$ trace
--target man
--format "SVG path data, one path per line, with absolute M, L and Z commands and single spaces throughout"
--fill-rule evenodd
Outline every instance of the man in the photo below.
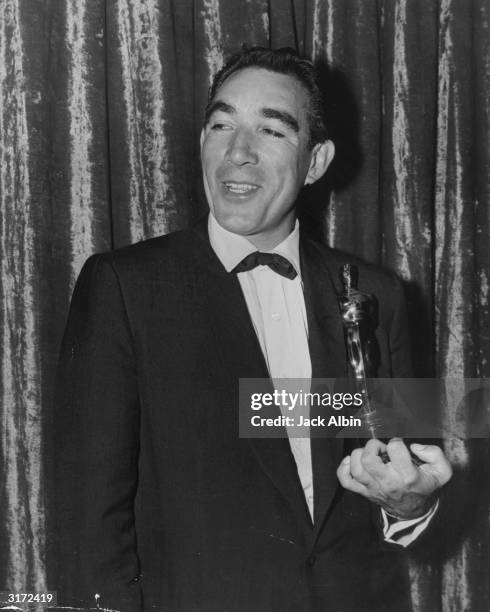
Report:
M 240 439 L 238 433 L 238 382 L 240 378 L 345 377 L 346 357 L 337 300 L 339 265 L 353 260 L 300 235 L 294 206 L 300 189 L 323 176 L 335 152 L 327 138 L 321 112 L 321 98 L 311 64 L 288 50 L 273 51 L 256 48 L 234 56 L 215 78 L 200 139 L 205 191 L 210 210 L 209 219 L 191 229 L 88 259 L 75 288 L 60 361 L 57 424 L 58 429 L 59 601 L 66 605 L 93 605 L 96 593 L 104 607 L 120 610 L 298 611 L 303 610 L 409 610 L 404 545 L 415 544 L 437 509 L 433 493 L 451 477 L 450 467 L 439 448 L 415 446 L 411 449 L 426 463 L 416 469 L 402 440 L 393 440 L 386 446 L 374 439 L 350 453 L 342 440 L 274 439 Z M 376 295 L 380 303 L 377 336 L 380 354 L 379 376 L 408 376 L 410 370 L 402 294 L 398 282 L 382 271 L 359 263 L 362 289 Z M 380 451 L 387 450 L 391 462 L 382 463 Z

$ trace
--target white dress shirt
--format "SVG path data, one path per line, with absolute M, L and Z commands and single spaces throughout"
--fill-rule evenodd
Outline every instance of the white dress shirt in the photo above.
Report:
M 292 264 L 298 275 L 292 280 L 275 272 L 268 266 L 258 266 L 251 270 L 237 274 L 250 316 L 268 368 L 271 379 L 302 379 L 302 389 L 307 393 L 304 383 L 311 379 L 312 369 L 308 343 L 308 327 L 301 275 L 299 252 L 299 224 L 297 220 L 295 227 L 285 240 L 268 252 L 282 255 Z M 243 236 L 230 232 L 219 225 L 211 213 L 208 224 L 210 243 L 225 269 L 230 272 L 249 254 L 256 251 L 256 247 Z M 409 521 L 392 519 L 382 510 L 384 540 L 406 546 L 415 540 L 428 524 L 437 509 L 437 504 L 426 515 Z M 312 521 L 314 504 L 313 476 L 310 438 L 288 437 Z M 393 539 L 398 532 L 402 532 L 399 538 Z

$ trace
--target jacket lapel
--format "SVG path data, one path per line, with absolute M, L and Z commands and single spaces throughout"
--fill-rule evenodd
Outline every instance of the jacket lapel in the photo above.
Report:
M 337 299 L 338 289 L 336 281 L 338 271 L 330 269 L 332 265 L 325 256 L 324 250 L 315 243 L 302 236 L 300 247 L 301 262 L 305 301 L 308 321 L 310 354 L 312 363 L 312 378 L 346 378 L 346 358 L 344 338 Z M 337 467 L 342 457 L 344 446 L 343 439 L 311 437 L 314 490 L 314 518 L 315 534 L 319 532 L 339 486 L 336 474 Z
M 214 336 L 222 358 L 222 365 L 229 373 L 231 384 L 236 385 L 236 396 L 238 399 L 238 382 L 240 378 L 269 378 L 269 372 L 258 340 L 247 307 L 237 276 L 226 271 L 214 252 L 209 242 L 206 223 L 202 222 L 194 228 L 200 239 L 195 265 L 202 271 L 200 289 L 205 295 Z M 311 522 L 296 466 L 285 430 L 284 437 L 272 439 L 249 439 L 248 442 L 261 467 L 289 503 L 302 528 L 311 531 Z M 238 439 L 238 415 L 236 417 L 237 429 L 235 433 Z M 273 390 L 271 381 L 269 390 Z

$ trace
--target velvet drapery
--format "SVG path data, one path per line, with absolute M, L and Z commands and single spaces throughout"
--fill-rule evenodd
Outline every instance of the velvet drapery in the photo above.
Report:
M 71 290 L 82 264 L 89 254 L 183 228 L 203 211 L 198 142 L 208 85 L 224 57 L 243 43 L 294 47 L 324 63 L 332 132 L 338 155 L 329 177 L 305 196 L 305 224 L 309 214 L 328 243 L 395 270 L 407 284 L 416 367 L 419 376 L 490 377 L 488 297 L 489 226 L 490 4 L 487 0 L 135 0 L 0 0 L 0 351 L 2 362 L 0 377 L 0 587 L 25 591 L 55 586 L 46 584 L 51 481 L 50 457 L 53 375 Z M 413 595 L 415 610 L 489 610 L 490 590 L 487 577 L 490 549 L 488 492 L 483 492 L 469 519 L 462 543 L 439 568 L 430 561 L 412 563 Z M 485 440 L 464 443 L 452 440 L 445 445 L 449 455 L 474 488 L 488 484 L 489 449 Z

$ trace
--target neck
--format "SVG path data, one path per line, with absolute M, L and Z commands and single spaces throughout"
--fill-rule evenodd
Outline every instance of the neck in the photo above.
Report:
M 286 227 L 278 228 L 276 230 L 266 234 L 265 233 L 246 235 L 243 236 L 259 251 L 270 251 L 285 240 L 292 232 L 295 226 L 296 219 L 294 216 Z

